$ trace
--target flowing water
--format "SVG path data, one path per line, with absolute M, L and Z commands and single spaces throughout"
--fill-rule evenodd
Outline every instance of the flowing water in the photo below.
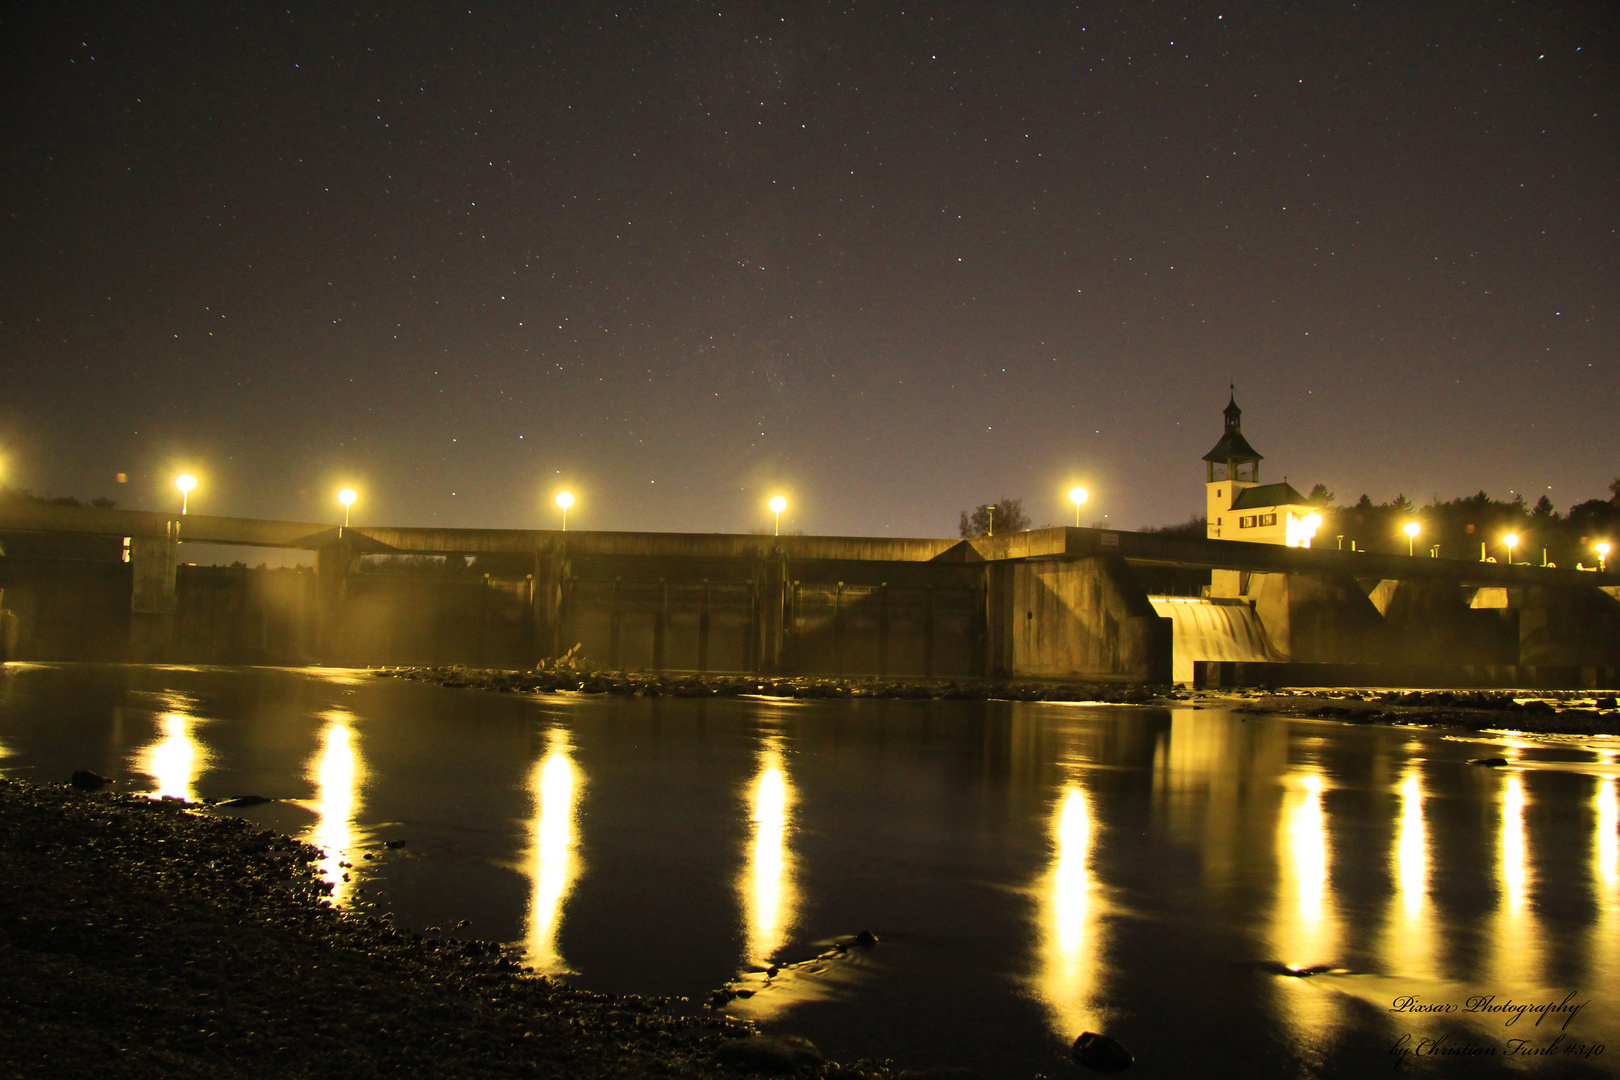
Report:
M 1176 683 L 1193 684 L 1195 661 L 1277 661 L 1283 658 L 1272 645 L 1257 615 L 1247 602 L 1239 599 L 1220 599 L 1155 596 L 1149 600 L 1158 616 L 1172 619 L 1173 678 Z
M 994 1078 L 1061 1071 L 1065 1046 L 1082 1030 L 1105 1030 L 1132 1048 L 1140 1076 L 1611 1075 L 1620 1040 L 1620 738 L 1533 739 L 1248 716 L 1213 707 L 1150 708 L 965 701 L 624 698 L 497 694 L 381 679 L 353 671 L 12 664 L 0 670 L 0 771 L 47 782 L 87 767 L 155 795 L 216 799 L 256 793 L 279 801 L 231 811 L 323 846 L 337 903 L 387 907 L 400 925 L 512 942 L 535 968 L 597 990 L 706 997 L 724 984 L 755 991 L 726 1007 L 771 1029 L 804 1033 L 836 1058 L 892 1057 L 899 1066 L 962 1065 Z M 828 955 L 830 945 L 868 928 L 878 946 Z M 772 975 L 745 969 L 801 961 Z M 1505 769 L 1468 764 L 1500 755 Z

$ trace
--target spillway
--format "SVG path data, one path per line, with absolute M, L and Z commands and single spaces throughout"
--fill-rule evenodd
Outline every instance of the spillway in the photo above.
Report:
M 1194 661 L 1274 661 L 1284 659 L 1271 644 L 1258 617 L 1245 600 L 1151 596 L 1149 600 L 1158 615 L 1171 619 L 1173 624 L 1173 678 L 1178 683 L 1192 684 L 1194 677 Z

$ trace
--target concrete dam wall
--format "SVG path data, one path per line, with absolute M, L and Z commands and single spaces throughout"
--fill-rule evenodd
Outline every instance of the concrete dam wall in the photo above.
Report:
M 14 659 L 366 665 L 427 664 L 522 667 L 574 650 L 580 664 L 603 669 L 936 678 L 1015 678 L 1162 683 L 1202 678 L 1221 684 L 1332 682 L 1366 685 L 1614 685 L 1620 668 L 1620 577 L 1608 574 L 1070 528 L 961 540 L 335 527 L 36 505 L 0 511 L 0 542 L 30 554 L 0 557 L 0 578 Z M 186 546 L 194 542 L 301 548 L 316 553 L 313 571 L 186 566 Z M 86 536 L 109 538 L 108 552 L 128 551 L 128 559 L 84 557 Z M 51 557 L 55 540 L 76 557 Z

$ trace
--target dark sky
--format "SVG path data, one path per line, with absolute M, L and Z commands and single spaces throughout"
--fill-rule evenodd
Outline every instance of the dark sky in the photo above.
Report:
M 1037 524 L 1072 522 L 1071 483 L 1093 489 L 1084 518 L 1127 527 L 1181 520 L 1203 508 L 1201 455 L 1216 441 L 1231 379 L 1267 479 L 1328 483 L 1342 499 L 1550 493 L 1560 509 L 1601 494 L 1620 470 L 1617 9 L 1611 3 L 919 4 L 211 3 L 15 4 L 0 17 L 4 166 L 0 181 L 0 481 L 42 492 L 166 507 L 181 467 L 199 474 L 198 511 L 333 520 L 339 483 L 359 488 L 356 522 L 554 528 L 553 493 L 572 487 L 577 528 L 737 531 L 769 526 L 768 495 L 788 494 L 784 528 L 831 534 L 949 535 L 965 506 L 1021 495 Z

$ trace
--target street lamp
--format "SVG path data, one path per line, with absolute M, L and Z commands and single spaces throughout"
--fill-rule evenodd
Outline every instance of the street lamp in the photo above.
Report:
M 1513 552 L 1520 538 L 1514 533 L 1510 533 L 1502 536 L 1502 541 L 1508 552 L 1508 563 L 1511 565 L 1513 561 Z
M 182 496 L 182 516 L 188 513 L 188 493 L 196 487 L 196 478 L 189 474 L 180 474 L 176 480 L 176 485 Z
M 350 510 L 357 497 L 356 493 L 353 489 L 345 488 L 340 491 L 337 497 L 339 502 L 345 506 L 345 517 L 344 528 L 349 527 L 350 521 Z
M 1409 556 L 1414 555 L 1414 545 L 1415 537 L 1420 533 L 1420 527 L 1418 523 L 1414 521 L 1406 524 L 1403 530 L 1409 539 Z
M 779 495 L 772 497 L 769 501 L 768 505 L 775 515 L 775 535 L 780 536 L 780 515 L 786 509 L 787 503 L 784 497 Z
M 1595 549 L 1599 556 L 1600 560 L 1600 571 L 1606 571 L 1606 557 L 1610 550 L 1610 544 L 1605 541 L 1596 544 Z
M 562 531 L 567 531 L 567 512 L 574 502 L 574 498 L 571 493 L 565 491 L 556 495 L 556 502 L 562 511 Z
M 1069 496 L 1076 506 L 1076 527 L 1080 527 L 1080 506 L 1088 499 L 1088 492 L 1082 487 L 1075 487 L 1069 491 Z
M 988 512 L 987 537 L 993 537 L 993 520 L 996 507 L 993 503 L 985 507 Z

